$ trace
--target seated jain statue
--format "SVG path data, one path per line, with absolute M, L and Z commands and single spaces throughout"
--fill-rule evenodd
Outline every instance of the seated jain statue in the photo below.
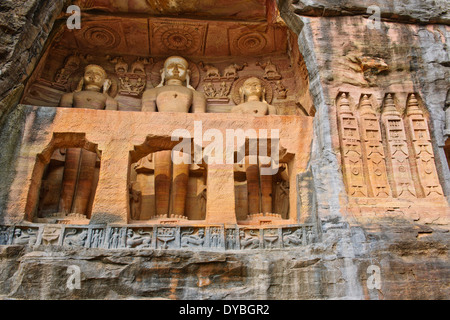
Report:
M 60 107 L 72 108 L 76 108 L 116 110 L 118 109 L 118 102 L 107 94 L 111 86 L 111 80 L 108 79 L 106 71 L 101 67 L 97 65 L 89 65 L 85 68 L 85 72 L 75 92 L 64 94 L 60 101 Z
M 206 112 L 206 98 L 204 94 L 196 91 L 190 84 L 190 71 L 188 68 L 189 64 L 183 57 L 173 56 L 167 59 L 161 72 L 162 81 L 158 87 L 147 90 L 143 93 L 142 108 L 142 112 L 163 112 L 186 113 L 202 113 Z M 189 164 L 187 163 L 172 165 L 171 151 L 162 151 L 155 154 L 155 167 L 154 171 L 155 181 L 156 216 L 160 218 L 169 217 L 170 213 L 173 217 L 184 217 L 189 175 Z M 172 212 L 168 212 L 171 206 Z M 172 200 L 169 198 L 172 193 Z
M 255 77 L 251 77 L 245 81 L 239 92 L 241 97 L 241 104 L 234 107 L 231 111 L 232 113 L 251 114 L 255 116 L 274 115 L 277 113 L 275 107 L 268 104 L 265 100 L 265 91 L 262 84 L 261 80 Z
M 142 112 L 166 112 L 189 113 L 202 113 L 206 112 L 206 99 L 203 93 L 197 92 L 190 84 L 190 71 L 188 68 L 188 62 L 182 57 L 174 56 L 169 58 L 164 62 L 164 67 L 161 73 L 162 80 L 158 87 L 147 90 L 143 96 Z

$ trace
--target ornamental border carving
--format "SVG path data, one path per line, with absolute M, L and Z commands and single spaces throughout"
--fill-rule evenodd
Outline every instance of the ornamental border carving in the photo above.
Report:
M 251 227 L 226 227 L 222 225 L 211 226 L 199 225 L 185 225 L 181 226 L 169 225 L 93 225 L 85 226 L 79 225 L 47 224 L 21 224 L 17 225 L 0 225 L 0 245 L 18 245 L 36 248 L 42 246 L 62 247 L 70 249 L 89 249 L 124 250 L 128 249 L 169 250 L 216 251 L 271 249 L 288 249 L 302 247 L 318 242 L 318 233 L 314 224 L 305 224 L 263 228 Z

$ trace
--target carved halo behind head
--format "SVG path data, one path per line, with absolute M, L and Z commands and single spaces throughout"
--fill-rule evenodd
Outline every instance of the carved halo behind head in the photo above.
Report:
M 263 102 L 265 102 L 269 104 L 271 104 L 273 100 L 273 89 L 270 83 L 264 79 L 260 77 L 256 76 L 244 76 L 246 77 L 242 77 L 234 83 L 233 87 L 231 92 L 232 98 L 235 104 L 238 105 L 245 102 L 241 88 L 242 88 L 245 82 L 251 78 L 255 78 L 259 79 L 263 88 Z
M 85 68 L 75 73 L 69 81 L 69 92 L 81 92 L 84 88 L 84 76 L 86 68 L 90 66 L 96 66 L 100 67 L 103 71 L 105 75 L 105 80 L 103 84 L 101 92 L 108 94 L 112 98 L 116 97 L 118 93 L 119 82 L 116 76 L 108 74 L 105 69 L 97 65 L 89 65 Z

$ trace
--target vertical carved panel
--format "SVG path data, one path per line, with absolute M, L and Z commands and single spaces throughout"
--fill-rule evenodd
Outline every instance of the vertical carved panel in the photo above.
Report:
M 391 196 L 391 190 L 388 181 L 387 175 L 385 154 L 383 148 L 381 130 L 378 118 L 367 95 L 364 95 L 361 101 L 361 104 L 359 112 L 363 140 L 362 141 L 365 156 L 367 163 L 369 181 L 374 197 L 385 198 Z
M 350 105 L 346 93 L 343 93 L 340 98 L 338 104 L 338 119 L 339 133 L 342 156 L 342 161 L 344 177 L 349 195 L 355 197 L 366 197 L 368 196 L 366 183 L 365 183 L 363 167 L 361 143 L 358 122 L 350 108 Z
M 412 141 L 414 156 L 416 160 L 419 180 L 424 192 L 425 197 L 443 196 L 443 192 L 439 182 L 435 165 L 434 156 L 428 124 L 427 120 L 424 116 L 423 111 L 419 108 L 418 101 L 413 93 L 407 103 L 407 111 L 406 115 L 408 123 L 409 133 Z
M 416 197 L 414 185 L 412 178 L 409 160 L 409 153 L 403 121 L 394 103 L 393 96 L 388 94 L 385 101 L 382 114 L 382 122 L 385 128 L 386 134 L 386 139 L 389 155 L 391 162 L 391 166 L 393 177 L 393 185 L 395 196 L 399 198 L 407 198 Z

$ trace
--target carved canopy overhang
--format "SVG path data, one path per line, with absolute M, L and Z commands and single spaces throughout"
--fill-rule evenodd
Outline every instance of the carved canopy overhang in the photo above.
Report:
M 199 57 L 257 56 L 287 52 L 288 44 L 287 28 L 280 24 L 271 24 L 267 22 L 203 20 L 180 18 L 117 16 L 94 15 L 86 12 L 82 17 L 81 30 L 70 30 L 63 24 L 53 42 L 53 48 L 92 54 L 91 53 L 100 51 L 104 54 L 162 57 L 170 55 L 181 55 L 192 58 Z
M 266 1 L 230 1 L 228 9 L 222 12 L 223 16 L 215 15 L 216 11 L 206 12 L 208 1 L 200 1 L 199 16 L 191 17 L 187 14 L 174 15 L 164 14 L 158 15 L 137 13 L 129 1 L 126 6 L 112 1 L 82 1 L 81 29 L 67 29 L 66 22 L 69 15 L 62 15 L 52 34 L 46 50 L 28 83 L 22 100 L 22 104 L 57 107 L 63 93 L 75 91 L 87 64 L 96 64 L 104 68 L 112 82 L 109 94 L 119 102 L 119 111 L 141 111 L 141 96 L 145 89 L 157 86 L 160 82 L 160 71 L 164 60 L 169 56 L 180 55 L 190 62 L 191 85 L 199 91 L 204 92 L 208 99 L 207 112 L 226 113 L 236 104 L 237 88 L 247 77 L 254 76 L 260 78 L 266 87 L 266 100 L 278 109 L 278 113 L 283 115 L 296 114 L 314 116 L 314 108 L 309 92 L 308 74 L 303 58 L 295 46 L 295 36 L 279 18 L 273 0 L 267 1 L 273 9 L 269 10 Z M 241 16 L 259 10 L 251 19 Z M 219 1 L 217 7 L 225 6 Z M 245 9 L 251 3 L 251 9 Z

